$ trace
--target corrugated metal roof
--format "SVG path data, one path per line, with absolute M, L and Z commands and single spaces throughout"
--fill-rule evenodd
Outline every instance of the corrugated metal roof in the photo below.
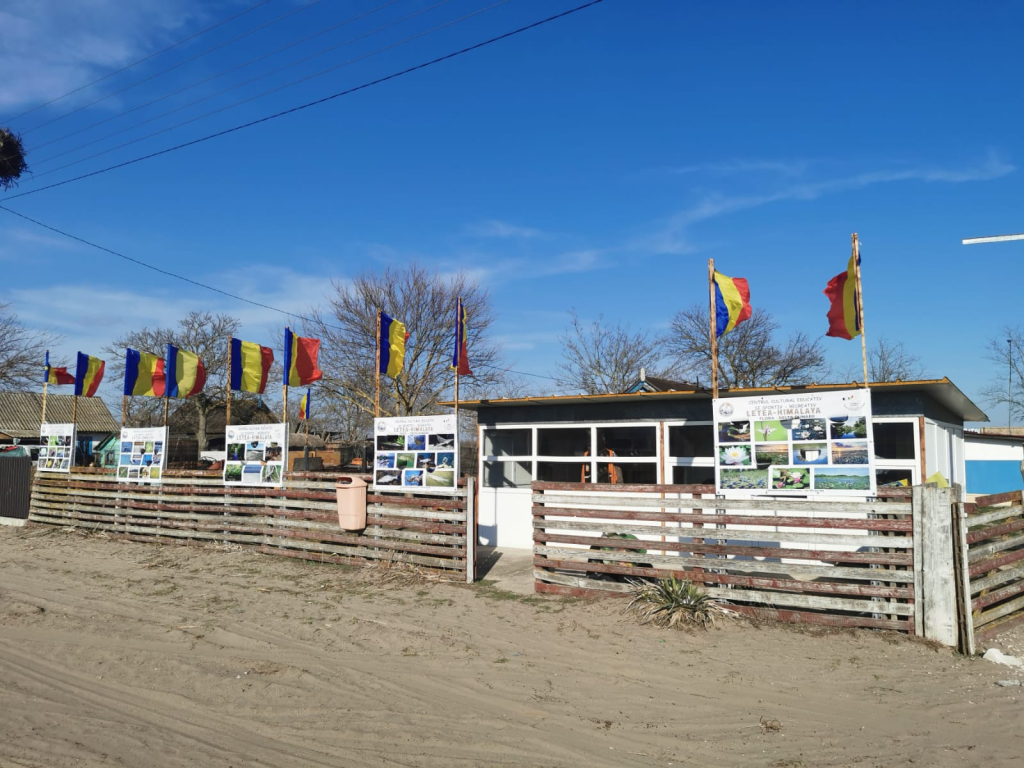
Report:
M 39 436 L 42 412 L 42 393 L 0 392 L 0 433 L 13 438 L 26 439 Z M 82 433 L 118 433 L 120 427 L 101 398 L 79 397 L 77 413 L 78 431 Z M 70 423 L 72 419 L 74 395 L 47 395 L 47 423 Z
M 573 404 L 589 402 L 623 402 L 667 399 L 710 399 L 712 393 L 707 389 L 693 389 L 688 391 L 678 391 L 568 395 L 468 401 L 460 401 L 459 406 L 476 412 L 482 408 L 511 405 L 522 405 Z M 985 422 L 989 420 L 986 414 L 947 378 L 932 380 L 869 383 L 871 391 L 923 391 L 954 413 L 969 421 Z M 792 392 L 847 389 L 862 386 L 856 383 L 837 384 L 814 384 L 799 386 L 724 389 L 720 390 L 720 397 L 765 395 Z M 445 402 L 441 406 L 452 406 L 452 402 Z

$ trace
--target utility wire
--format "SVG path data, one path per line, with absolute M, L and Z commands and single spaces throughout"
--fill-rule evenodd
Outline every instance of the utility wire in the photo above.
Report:
M 479 49 L 573 14 L 603 2 L 603 0 L 591 0 L 583 4 L 489 39 L 351 88 L 227 129 L 85 174 L 4 198 L 0 203 L 58 187 L 108 172 L 192 146 L 322 104 L 429 67 Z
M 230 44 L 275 24 L 285 19 L 320 3 L 325 0 L 309 0 L 305 4 L 271 20 L 248 30 L 230 39 L 191 56 L 151 75 L 136 81 L 122 88 L 48 120 L 22 132 L 27 135 L 62 119 L 129 90 L 222 48 Z
M 343 331 L 347 329 L 296 313 L 238 295 L 209 284 L 198 281 L 181 274 L 163 269 L 147 262 L 114 250 L 50 225 L 0 204 L 0 209 L 49 231 L 158 273 L 247 304 L 279 313 L 288 317 Z M 510 372 L 533 377 L 556 380 L 552 377 L 507 369 L 503 369 Z M 489 366 L 480 364 L 484 367 L 490 367 L 496 370 L 504 367 L 498 366 Z
M 194 117 L 55 168 L 33 175 L 34 180 L 173 130 L 315 78 L 373 56 L 462 21 L 510 1 L 500 0 L 494 4 L 410 37 L 329 68 Z M 200 103 L 223 95 L 310 60 L 330 51 L 346 46 L 446 4 L 452 0 L 441 0 L 433 5 L 428 6 L 332 46 L 248 80 L 194 100 L 185 104 L 99 138 L 34 163 L 33 167 L 100 142 L 176 113 Z
M 212 25 L 183 38 L 160 50 L 146 56 L 98 78 L 6 120 L 5 122 L 10 122 L 33 113 L 40 109 L 106 80 L 118 74 L 134 67 L 166 52 L 246 14 L 270 2 L 270 0 L 262 0 L 249 7 Z
M 78 136 L 87 131 L 157 103 L 246 67 L 339 28 L 366 17 L 395 3 L 400 0 L 388 0 L 374 8 L 327 27 L 286 45 L 210 76 L 182 87 L 144 103 L 133 107 L 76 130 L 33 147 L 33 151 L 37 151 L 45 147 L 71 137 Z M 33 162 L 34 167 L 61 156 L 93 144 L 149 122 L 145 121 L 58 154 Z M 183 109 L 203 99 L 184 104 Z M 172 113 L 168 112 L 151 119 L 157 119 Z M 329 47 L 319 53 L 323 53 L 334 49 Z

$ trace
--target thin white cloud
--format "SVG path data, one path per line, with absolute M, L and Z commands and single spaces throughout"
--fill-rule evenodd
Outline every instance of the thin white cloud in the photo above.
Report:
M 500 220 L 492 219 L 468 225 L 464 228 L 464 234 L 469 237 L 484 238 L 496 238 L 507 239 L 511 238 L 522 239 L 534 239 L 546 237 L 546 233 L 538 229 L 514 225 Z
M 13 112 L 32 107 L 66 93 L 169 44 L 204 15 L 203 4 L 195 0 L 7 0 L 0 9 L 0 28 L 4 42 L 0 48 L 0 72 L 4 72 L 4 86 L 0 91 L 0 109 Z M 62 109 L 111 90 L 110 83 L 104 83 L 96 89 L 87 89 L 58 103 Z M 26 125 L 45 112 L 28 117 Z
M 791 184 L 769 193 L 745 195 L 709 194 L 696 204 L 673 215 L 664 226 L 636 243 L 637 247 L 661 254 L 684 255 L 697 250 L 687 236 L 687 229 L 695 223 L 713 218 L 778 202 L 790 200 L 811 201 L 826 195 L 859 189 L 878 184 L 913 181 L 928 183 L 962 183 L 994 180 L 1015 172 L 1016 167 L 996 153 L 990 151 L 982 163 L 957 169 L 932 166 L 923 166 L 903 169 L 867 172 L 825 180 Z
M 807 161 L 793 161 L 751 160 L 736 159 L 721 162 L 696 164 L 687 166 L 663 168 L 658 173 L 673 175 L 684 175 L 706 173 L 727 175 L 732 174 L 771 173 L 789 176 L 801 176 L 807 169 L 808 165 Z

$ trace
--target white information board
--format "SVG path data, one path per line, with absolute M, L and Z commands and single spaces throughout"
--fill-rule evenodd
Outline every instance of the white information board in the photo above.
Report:
M 715 466 L 716 490 L 725 496 L 746 497 L 759 495 L 842 496 L 870 496 L 876 492 L 870 391 L 866 389 L 821 392 L 805 391 L 765 396 L 720 398 L 713 401 L 715 436 Z
M 118 482 L 147 483 L 160 482 L 166 467 L 166 449 L 168 431 L 166 427 L 153 427 L 151 428 L 122 428 L 120 438 L 120 453 L 117 471 Z
M 41 424 L 37 470 L 45 472 L 60 472 L 69 473 L 74 463 L 76 444 L 76 435 L 75 424 Z
M 226 428 L 226 454 L 223 479 L 226 485 L 239 485 L 273 487 L 282 487 L 284 482 L 285 463 L 288 455 L 288 424 L 232 425 Z
M 382 488 L 441 488 L 454 489 L 457 485 L 459 448 L 454 414 L 435 416 L 375 418 L 374 486 Z

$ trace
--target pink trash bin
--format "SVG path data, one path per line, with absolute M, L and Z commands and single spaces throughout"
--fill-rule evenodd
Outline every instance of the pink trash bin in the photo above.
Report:
M 362 530 L 366 528 L 367 506 L 367 483 L 359 477 L 342 477 L 336 485 L 339 528 L 346 530 Z

